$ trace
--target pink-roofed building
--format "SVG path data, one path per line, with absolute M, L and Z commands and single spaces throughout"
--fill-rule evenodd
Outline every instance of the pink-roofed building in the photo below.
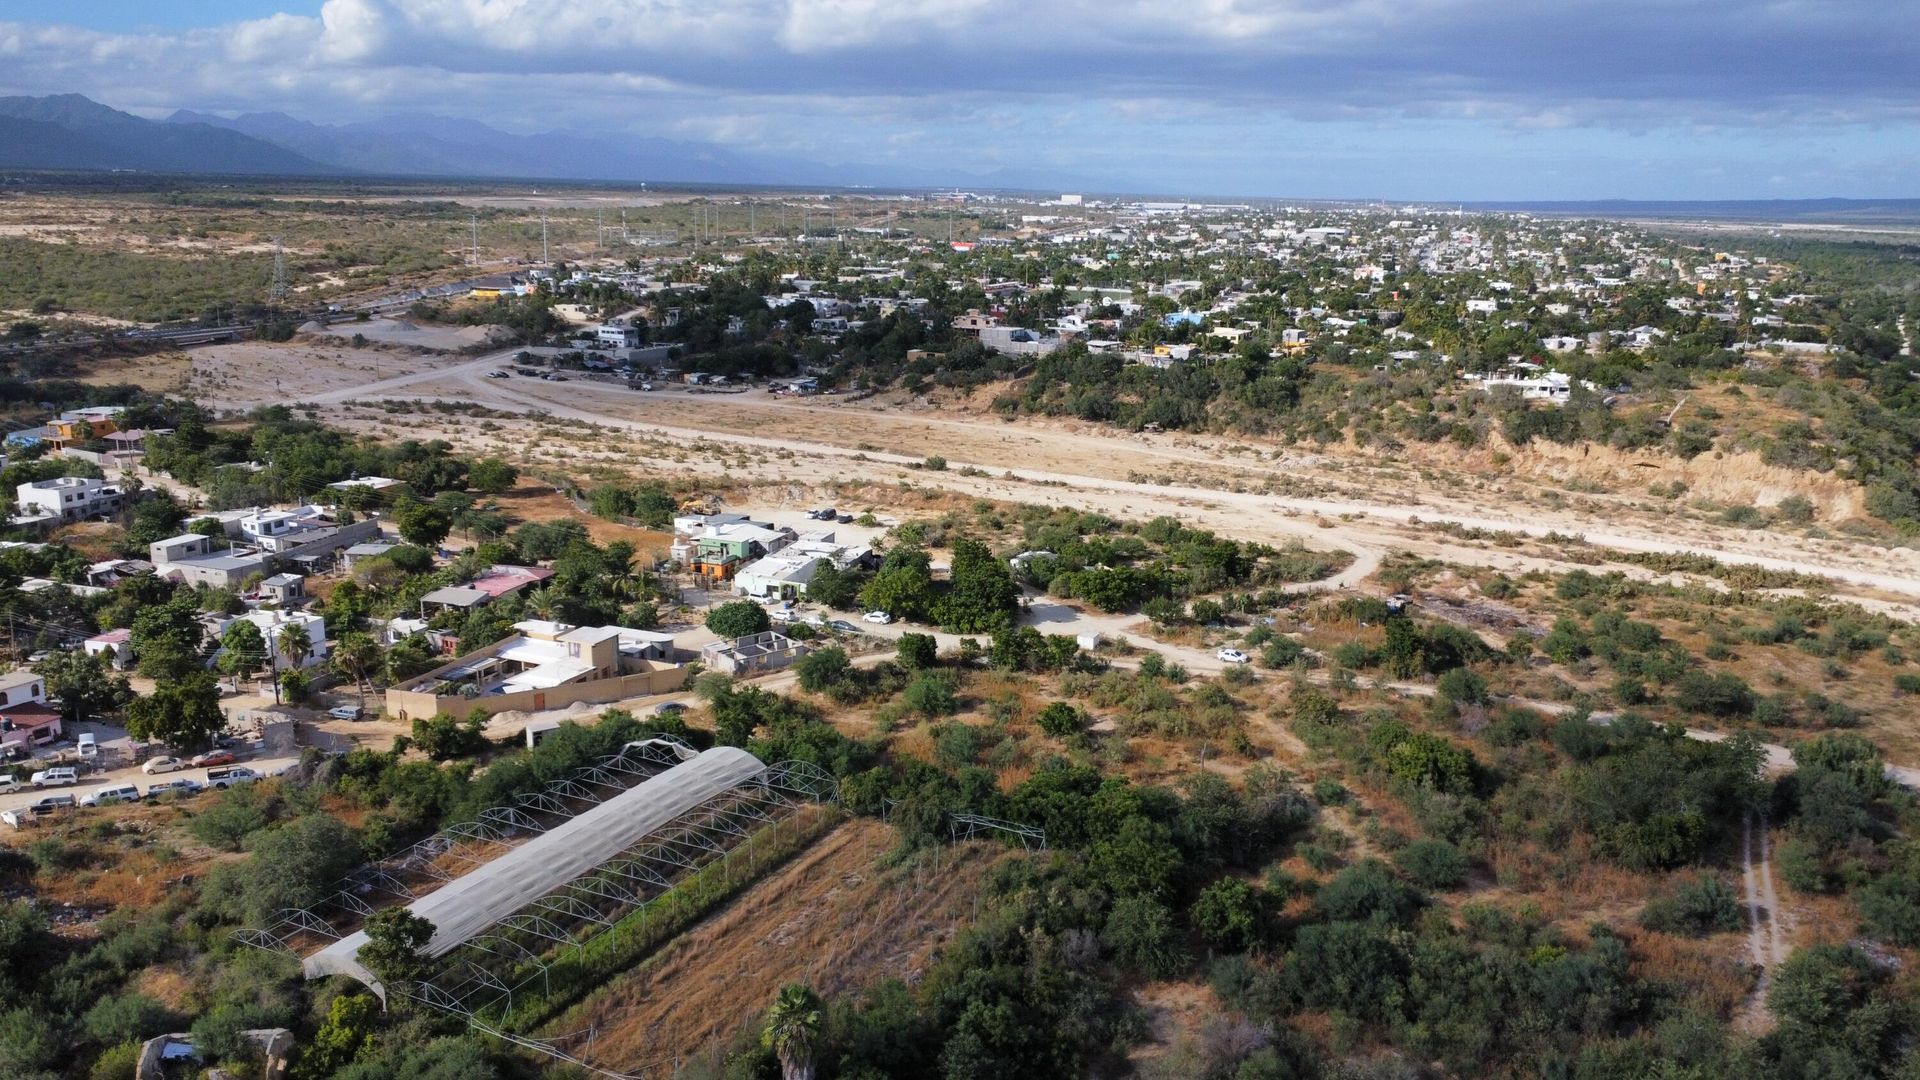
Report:
M 131 630 L 126 628 L 118 628 L 94 635 L 83 642 L 83 650 L 90 655 L 105 655 L 117 670 L 128 670 L 132 665 L 134 660 L 131 647 Z
M 467 584 L 443 587 L 426 593 L 420 600 L 420 611 L 423 618 L 435 611 L 449 609 L 470 610 L 552 578 L 553 571 L 546 568 L 496 564 Z

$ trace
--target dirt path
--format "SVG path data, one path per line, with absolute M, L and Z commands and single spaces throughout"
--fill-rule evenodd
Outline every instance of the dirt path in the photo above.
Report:
M 981 843 L 941 848 L 921 857 L 934 861 L 891 869 L 878 865 L 894 843 L 893 829 L 877 820 L 857 819 L 842 825 L 721 910 L 549 1026 L 548 1036 L 593 1030 L 594 1036 L 582 1058 L 616 1070 L 669 1059 L 684 1060 L 719 1046 L 772 1001 L 783 984 L 804 980 L 825 997 L 854 991 L 892 977 L 915 981 L 958 927 L 973 916 L 980 881 L 987 867 L 1012 855 L 1008 848 Z
M 1137 444 L 1108 435 L 1053 430 L 988 420 L 962 421 L 851 410 L 822 417 L 815 408 L 776 403 L 741 405 L 755 394 L 649 397 L 606 384 L 577 380 L 562 384 L 483 378 L 497 357 L 317 396 L 315 401 L 334 402 L 399 396 L 428 401 L 471 402 L 645 434 L 685 444 L 721 444 L 781 453 L 784 460 L 762 464 L 769 478 L 823 479 L 822 462 L 855 461 L 871 476 L 875 467 L 919 465 L 937 429 L 962 429 L 974 435 L 949 454 L 947 472 L 904 474 L 901 478 L 975 495 L 1085 508 L 1128 518 L 1170 514 L 1228 536 L 1272 542 L 1288 537 L 1372 556 L 1397 548 L 1473 564 L 1506 567 L 1514 561 L 1513 553 L 1454 544 L 1428 534 L 1427 526 L 1437 522 L 1540 539 L 1577 533 L 1593 546 L 1637 553 L 1704 553 L 1731 564 L 1825 575 L 1843 585 L 1920 600 L 1920 560 L 1913 553 L 1736 530 L 1684 537 L 1675 523 L 1647 532 L 1613 523 L 1597 531 L 1594 520 L 1564 511 L 1512 510 L 1460 503 L 1425 489 L 1328 498 L 1241 491 L 1249 474 L 1286 470 L 1178 447 Z M 1141 470 L 1165 467 L 1170 458 L 1220 471 L 1221 488 L 1136 479 Z M 778 409 L 813 413 L 805 437 L 748 433 L 780 430 Z M 921 449 L 919 455 L 873 449 L 874 437 Z
M 1760 1032 L 1771 1028 L 1774 1021 L 1766 1002 L 1774 974 L 1790 954 L 1789 928 L 1785 927 L 1786 915 L 1778 900 L 1771 868 L 1769 830 L 1765 816 L 1749 814 L 1745 820 L 1742 845 L 1744 890 L 1749 919 L 1748 950 L 1750 961 L 1759 972 L 1759 977 L 1739 1022 L 1747 1031 Z

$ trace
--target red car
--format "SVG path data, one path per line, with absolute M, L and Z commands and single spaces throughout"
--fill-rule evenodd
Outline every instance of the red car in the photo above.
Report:
M 208 767 L 233 764 L 237 760 L 231 752 L 224 750 L 215 750 L 195 756 L 192 760 L 193 767 Z

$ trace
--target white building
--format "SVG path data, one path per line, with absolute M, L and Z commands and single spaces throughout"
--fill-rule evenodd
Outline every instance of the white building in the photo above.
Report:
M 250 622 L 258 628 L 269 652 L 274 670 L 282 670 L 292 666 L 280 649 L 280 639 L 284 629 L 293 628 L 307 637 L 309 645 L 308 654 L 299 665 L 305 669 L 326 663 L 329 653 L 324 620 L 321 616 L 300 611 L 260 609 L 217 622 L 214 627 L 215 634 L 220 635 L 237 622 Z
M 82 477 L 57 477 L 18 485 L 16 495 L 19 511 L 13 522 L 20 525 L 77 521 L 100 514 L 116 512 L 125 505 L 126 495 L 121 487 L 97 479 Z
M 600 344 L 617 348 L 634 348 L 640 344 L 640 337 L 638 328 L 628 325 L 605 324 L 596 329 L 595 338 Z

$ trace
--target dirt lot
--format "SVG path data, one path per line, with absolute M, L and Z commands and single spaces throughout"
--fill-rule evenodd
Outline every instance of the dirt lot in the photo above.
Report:
M 929 854 L 939 864 L 883 868 L 879 863 L 895 842 L 889 825 L 864 818 L 844 823 L 721 911 L 670 943 L 652 960 L 606 986 L 595 998 L 551 1024 L 550 1036 L 597 1028 L 588 1060 L 616 1069 L 701 1053 L 725 1042 L 788 982 L 805 981 L 826 997 L 896 977 L 913 981 L 971 913 L 982 875 L 995 862 L 1015 856 L 1005 846 L 967 844 Z

